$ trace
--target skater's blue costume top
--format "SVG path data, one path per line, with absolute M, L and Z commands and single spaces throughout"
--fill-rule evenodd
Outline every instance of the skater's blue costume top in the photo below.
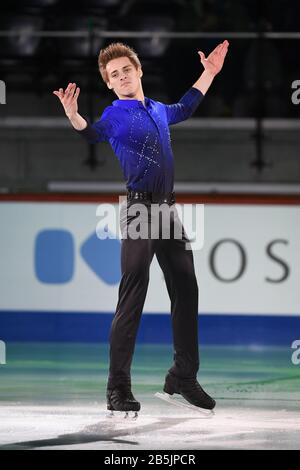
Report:
M 174 179 L 174 160 L 171 145 L 169 126 L 188 119 L 193 113 L 202 100 L 204 96 L 198 89 L 193 87 L 175 104 L 167 105 L 145 97 L 145 107 L 142 101 L 129 99 L 116 100 L 105 109 L 100 119 L 93 124 L 88 123 L 87 127 L 81 131 L 77 131 L 90 143 L 108 141 L 113 149 L 122 167 L 127 189 L 135 191 L 144 191 L 158 193 L 167 193 L 173 191 Z

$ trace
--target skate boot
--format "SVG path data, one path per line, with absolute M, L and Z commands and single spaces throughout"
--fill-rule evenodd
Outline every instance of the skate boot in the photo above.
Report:
M 165 384 L 163 389 L 166 394 L 171 395 L 175 394 L 179 394 L 190 404 L 196 407 L 206 410 L 211 410 L 215 407 L 216 403 L 214 399 L 209 396 L 202 388 L 198 382 L 196 378 L 189 378 L 183 379 L 176 376 L 169 372 L 165 379 Z M 189 405 L 183 405 L 189 407 Z
M 129 380 L 116 386 L 112 387 L 108 385 L 106 394 L 107 400 L 107 409 L 111 411 L 112 416 L 114 411 L 118 411 L 125 412 L 124 418 L 128 418 L 130 411 L 134 412 L 133 418 L 138 418 L 138 413 L 137 413 L 140 409 L 140 404 L 134 397 L 131 391 L 131 385 Z

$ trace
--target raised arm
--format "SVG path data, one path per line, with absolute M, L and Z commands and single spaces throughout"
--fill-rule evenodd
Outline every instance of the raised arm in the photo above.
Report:
M 87 127 L 87 122 L 78 112 L 78 102 L 77 102 L 80 92 L 80 88 L 76 87 L 76 83 L 69 83 L 65 91 L 61 87 L 58 91 L 56 90 L 52 93 L 58 97 L 64 109 L 66 115 L 70 121 L 72 125 L 76 130 L 81 131 Z
M 120 123 L 118 119 L 114 116 L 109 107 L 103 112 L 101 119 L 92 124 L 78 113 L 78 97 L 80 92 L 80 88 L 76 87 L 76 83 L 69 83 L 65 91 L 61 88 L 52 92 L 59 98 L 59 99 L 70 122 L 74 128 L 87 142 L 92 144 L 94 143 L 108 141 L 111 137 L 115 137 L 118 133 Z
M 216 47 L 206 59 L 203 51 L 198 51 L 202 65 L 205 67 L 200 77 L 188 91 L 179 101 L 177 104 L 165 105 L 168 123 L 170 125 L 181 122 L 189 118 L 194 112 L 202 100 L 213 80 L 215 76 L 219 73 L 223 66 L 224 60 L 228 50 L 229 42 L 226 40 Z
M 226 55 L 228 51 L 229 41 L 225 40 L 214 49 L 206 58 L 204 53 L 201 51 L 197 51 L 200 56 L 200 61 L 204 68 L 204 70 L 199 79 L 194 83 L 193 87 L 198 89 L 204 95 L 205 95 L 211 84 L 214 78 L 221 70 L 223 66 Z

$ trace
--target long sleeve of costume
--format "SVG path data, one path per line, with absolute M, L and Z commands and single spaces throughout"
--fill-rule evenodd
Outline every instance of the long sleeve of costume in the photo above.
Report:
M 198 88 L 191 87 L 179 101 L 178 103 L 169 105 L 165 105 L 167 116 L 168 123 L 169 125 L 178 123 L 187 119 L 192 115 L 202 100 L 203 100 L 204 96 Z
M 96 123 L 91 124 L 88 119 L 84 115 L 84 118 L 87 122 L 87 127 L 82 130 L 77 130 L 75 129 L 77 133 L 83 137 L 88 143 L 93 144 L 100 142 L 110 141 L 109 139 L 118 135 L 118 131 L 120 127 L 120 121 L 116 117 L 111 107 L 107 107 L 104 111 L 100 119 L 95 122 Z

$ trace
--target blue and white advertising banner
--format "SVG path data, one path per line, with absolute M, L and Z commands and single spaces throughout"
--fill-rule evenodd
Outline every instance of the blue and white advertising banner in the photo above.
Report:
M 120 264 L 121 241 L 117 232 L 114 238 L 99 239 L 96 230 L 99 219 L 99 205 L 94 203 L 52 203 L 2 202 L 0 206 L 1 234 L 0 255 L 1 264 L 0 295 L 0 312 L 63 313 L 113 314 L 117 303 L 119 282 L 121 277 Z M 203 206 L 205 215 L 199 221 L 203 226 L 199 228 L 204 236 L 203 248 L 194 250 L 195 269 L 199 287 L 199 313 L 204 315 L 257 316 L 300 317 L 300 206 L 207 204 Z M 149 287 L 143 314 L 170 314 L 170 303 L 162 272 L 155 257 L 151 266 Z M 189 235 L 192 228 L 184 223 L 186 231 Z M 118 214 L 118 204 L 113 204 L 116 214 Z

